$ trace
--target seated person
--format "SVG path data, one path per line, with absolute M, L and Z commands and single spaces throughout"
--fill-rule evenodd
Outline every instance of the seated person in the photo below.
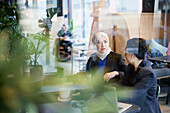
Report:
M 68 50 L 70 49 L 67 49 L 72 47 L 72 42 L 65 40 L 66 39 L 72 37 L 72 35 L 68 29 L 66 24 L 63 24 L 62 28 L 57 34 L 60 40 L 60 46 L 61 44 L 64 48 L 64 50 L 65 52 L 70 54 L 71 56 L 71 51 Z
M 120 76 L 115 76 L 118 75 L 123 75 L 126 66 L 125 61 L 122 55 L 121 55 L 117 53 L 113 52 L 109 46 L 109 38 L 107 34 L 103 32 L 98 32 L 96 33 L 95 33 L 92 39 L 92 43 L 94 44 L 97 49 L 95 53 L 91 55 L 87 62 L 86 69 L 88 73 L 89 71 L 92 76 L 101 76 L 104 80 L 107 84 L 107 82 L 111 83 L 116 82 L 118 81 Z
M 119 81 L 122 85 L 129 86 L 132 92 L 131 91 L 131 95 L 127 95 L 130 97 L 126 100 L 123 101 L 130 103 L 135 104 L 141 107 L 140 113 L 161 113 L 156 94 L 157 90 L 157 80 L 149 61 L 146 60 L 145 57 L 148 50 L 145 39 L 140 38 L 136 38 L 139 40 L 135 41 L 134 40 L 135 39 L 131 39 L 127 41 L 127 44 L 125 56 L 125 60 L 127 61 L 128 65 L 124 74 L 124 78 Z M 136 45 L 135 51 L 134 49 L 133 51 L 131 47 L 132 46 L 128 44 L 132 41 L 134 41 L 132 45 Z

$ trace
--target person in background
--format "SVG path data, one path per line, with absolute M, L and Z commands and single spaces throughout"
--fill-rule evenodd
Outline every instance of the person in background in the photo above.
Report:
M 29 7 L 28 2 L 28 0 L 26 0 L 25 3 L 26 8 L 28 8 Z
M 86 69 L 88 73 L 89 71 L 92 76 L 101 76 L 105 82 L 106 83 L 114 83 L 118 81 L 121 75 L 123 76 L 125 68 L 126 68 L 125 60 L 124 60 L 123 56 L 117 53 L 113 52 L 109 46 L 109 38 L 107 34 L 103 32 L 99 32 L 95 33 L 92 39 L 92 43 L 94 44 L 97 49 L 95 53 L 91 55 L 87 62 Z M 120 76 L 118 76 L 119 74 Z
M 121 84 L 125 86 L 128 86 L 131 93 L 128 97 L 128 98 L 122 101 L 130 103 L 140 106 L 140 113 L 161 113 L 157 98 L 157 80 L 149 61 L 146 60 L 145 57 L 148 50 L 147 45 L 145 40 L 141 38 L 134 38 L 127 41 L 126 51 L 125 55 L 125 59 L 128 64 L 128 65 L 124 74 L 124 78 L 123 78 L 118 82 Z
M 65 40 L 68 39 L 72 37 L 72 35 L 68 29 L 67 25 L 65 24 L 63 24 L 61 29 L 57 34 L 60 40 L 60 46 L 61 44 L 64 48 L 64 50 L 65 52 L 70 54 L 71 56 L 71 51 L 69 51 L 69 48 L 73 47 L 72 46 L 72 42 L 70 41 Z

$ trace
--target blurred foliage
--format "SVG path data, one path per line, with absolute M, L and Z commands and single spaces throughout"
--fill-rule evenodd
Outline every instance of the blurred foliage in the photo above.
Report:
M 75 84 L 79 84 L 84 85 L 82 84 L 86 85 L 89 85 L 90 84 L 89 81 L 90 83 L 90 78 L 88 77 L 89 73 L 85 72 L 79 72 L 79 73 L 69 76 L 67 76 L 68 80 L 69 81 L 74 83 Z
M 0 15 L 1 13 L 0 18 L 0 32 L 5 28 L 12 29 L 10 30 L 15 30 L 18 24 L 18 18 L 19 14 L 18 16 L 18 10 L 17 5 L 15 2 L 13 6 L 12 4 L 12 6 L 6 3 L 3 3 L 1 0 L 0 2 Z
M 31 105 L 35 106 L 34 102 L 36 101 L 34 100 L 40 100 L 40 98 L 36 98 L 33 100 L 31 96 L 31 95 L 36 94 L 40 87 L 37 87 L 37 86 L 36 82 L 33 82 L 29 79 L 23 76 L 23 69 L 26 64 L 25 63 L 26 57 L 28 52 L 28 48 L 29 44 L 27 44 L 28 39 L 22 35 L 19 24 L 19 20 L 20 14 L 19 10 L 17 7 L 17 3 L 13 3 L 9 2 L 10 4 L 5 3 L 0 1 L 0 79 L 0 113 L 18 113 L 22 112 L 22 109 L 25 109 L 27 104 L 29 106 L 31 102 Z M 37 47 L 33 46 L 31 50 L 31 51 L 35 51 L 36 48 L 37 50 Z M 38 55 L 41 54 L 42 49 L 35 53 Z M 38 41 L 40 47 L 41 43 L 41 39 L 40 41 Z M 38 37 L 33 37 L 36 39 Z M 39 36 L 39 37 L 43 37 L 41 36 L 43 35 Z M 39 35 L 41 34 L 36 34 Z
M 16 3 L 11 3 L 10 5 L 1 1 L 0 2 L 0 34 L 0 43 L 1 41 L 0 50 L 0 59 L 3 60 L 8 60 L 8 59 L 20 56 L 24 55 L 23 54 L 23 48 L 20 47 L 22 46 L 20 42 L 23 37 L 21 34 L 19 24 L 19 10 Z M 20 51 L 16 50 L 19 49 L 20 49 Z

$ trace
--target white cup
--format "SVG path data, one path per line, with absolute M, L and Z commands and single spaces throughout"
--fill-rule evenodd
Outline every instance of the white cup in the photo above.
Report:
M 70 86 L 74 83 L 70 82 L 64 82 L 60 87 L 59 95 L 58 100 L 61 101 L 69 101 L 71 98 L 71 93 Z
M 60 99 L 69 99 L 70 97 L 70 90 L 66 91 L 60 91 L 59 94 Z

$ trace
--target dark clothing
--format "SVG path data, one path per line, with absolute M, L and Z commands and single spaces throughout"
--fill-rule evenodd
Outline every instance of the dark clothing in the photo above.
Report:
M 58 35 L 57 33 L 58 37 L 62 37 L 67 36 L 68 37 L 72 37 L 72 35 L 68 29 L 65 33 L 64 30 L 61 29 L 58 33 Z
M 68 50 L 68 46 L 69 47 L 71 48 L 72 46 L 72 42 L 63 40 L 60 40 L 60 45 L 64 47 L 64 50 L 65 52 L 70 54 L 71 56 L 71 51 Z M 63 37 L 67 36 L 68 37 L 72 37 L 72 35 L 69 31 L 68 29 L 65 33 L 62 29 L 58 32 L 57 36 L 58 34 L 58 37 Z
M 91 73 L 92 76 L 102 76 L 107 73 L 110 72 L 114 71 L 118 71 L 119 73 L 119 75 L 124 75 L 124 73 L 126 66 L 125 61 L 122 55 L 119 54 L 114 52 L 110 52 L 107 56 L 106 67 L 105 65 L 104 73 L 101 74 L 103 75 L 97 75 L 100 74 L 97 69 L 99 58 L 95 53 L 91 55 L 89 59 L 88 60 L 86 68 L 87 71 Z M 119 80 L 119 76 L 117 76 L 115 77 L 108 81 L 111 82 L 109 83 L 115 82 Z
M 152 69 L 150 64 L 147 60 L 143 60 L 138 67 L 136 71 L 133 65 L 128 65 L 125 72 L 124 78 L 121 82 L 121 84 L 128 86 L 129 86 L 132 92 L 132 93 L 127 100 L 123 100 L 126 102 L 138 105 L 141 107 L 140 113 L 161 113 L 161 110 L 160 110 L 156 94 L 157 88 L 157 80 L 154 74 L 153 69 Z

